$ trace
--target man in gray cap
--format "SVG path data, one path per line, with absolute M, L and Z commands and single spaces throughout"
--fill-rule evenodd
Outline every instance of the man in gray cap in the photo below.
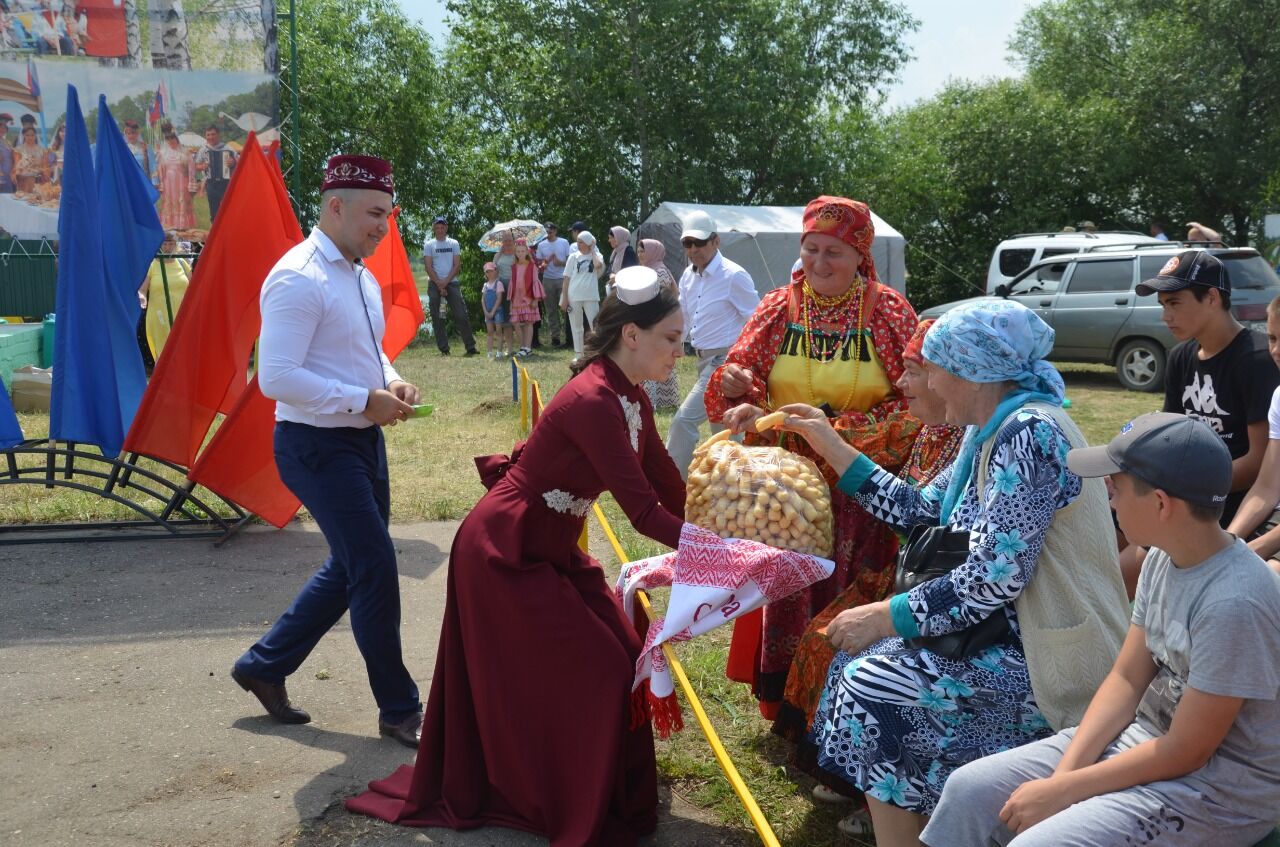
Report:
M 679 294 L 685 319 L 686 337 L 698 359 L 698 378 L 671 422 L 666 447 L 682 475 L 687 478 L 689 465 L 700 436 L 699 427 L 707 418 L 704 396 L 711 375 L 721 364 L 759 302 L 759 297 L 751 276 L 739 265 L 725 258 L 719 251 L 720 242 L 714 220 L 704 211 L 693 212 L 684 223 L 681 239 L 689 264 L 679 280 Z M 713 432 L 723 427 L 712 425 Z
M 1179 414 L 1155 413 L 1136 418 L 1107 446 L 1070 450 L 1066 465 L 1081 477 L 1109 476 L 1117 519 L 1130 540 L 1150 548 L 1137 590 L 1129 634 L 1111 671 L 1097 691 L 1079 727 L 966 764 L 949 777 L 938 807 L 920 837 L 926 845 L 983 845 L 1018 834 L 1017 845 L 1253 845 L 1272 831 L 1280 801 L 1280 579 L 1240 540 L 1223 531 L 1217 523 L 1232 483 L 1232 460 L 1225 445 L 1205 423 Z

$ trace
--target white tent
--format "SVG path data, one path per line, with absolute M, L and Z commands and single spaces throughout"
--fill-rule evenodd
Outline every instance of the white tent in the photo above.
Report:
M 759 292 L 764 293 L 789 281 L 792 267 L 799 256 L 799 245 L 804 207 L 704 205 L 664 202 L 640 225 L 638 238 L 651 238 L 661 241 L 666 248 L 666 263 L 678 280 L 686 264 L 680 238 L 684 220 L 698 209 L 707 213 L 716 221 L 722 252 L 728 258 L 744 267 L 752 277 Z M 905 238 L 895 229 L 873 213 L 875 232 L 872 254 L 880 281 L 905 294 Z

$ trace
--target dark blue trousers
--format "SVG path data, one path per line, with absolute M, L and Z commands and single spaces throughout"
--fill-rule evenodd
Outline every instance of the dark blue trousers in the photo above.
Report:
M 271 682 L 281 682 L 300 666 L 324 634 L 349 610 L 353 634 L 366 665 L 370 685 L 383 720 L 396 723 L 421 710 L 418 688 L 403 663 L 400 635 L 400 600 L 395 552 L 389 532 L 389 481 L 385 445 L 380 428 L 322 428 L 290 422 L 277 422 L 274 438 L 274 454 L 281 479 L 315 518 L 330 547 L 330 555 L 274 626 L 235 663 L 242 673 Z

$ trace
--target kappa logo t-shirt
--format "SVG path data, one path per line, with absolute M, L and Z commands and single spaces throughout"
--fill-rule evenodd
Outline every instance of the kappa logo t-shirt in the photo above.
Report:
M 1233 460 L 1248 454 L 1249 446 L 1248 424 L 1266 421 L 1272 395 L 1280 383 L 1280 372 L 1268 353 L 1266 337 L 1256 331 L 1242 330 L 1222 351 L 1207 359 L 1199 358 L 1200 344 L 1193 338 L 1176 346 L 1169 354 L 1163 411 L 1183 414 L 1203 421 L 1223 439 Z M 1228 499 L 1224 523 L 1234 516 L 1244 492 L 1237 492 Z

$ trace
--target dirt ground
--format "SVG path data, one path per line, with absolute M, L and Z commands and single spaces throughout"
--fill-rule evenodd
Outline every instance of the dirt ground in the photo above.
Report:
M 324 556 L 325 544 L 314 528 L 293 525 L 288 530 L 250 529 L 219 549 L 207 541 L 94 542 L 0 547 L 0 841 L 7 845 L 178 845 L 188 847 L 454 844 L 458 847 L 516 847 L 545 844 L 546 840 L 495 828 L 463 833 L 440 830 L 409 830 L 350 815 L 340 801 L 413 759 L 414 752 L 377 735 L 377 712 L 345 617 L 289 681 L 290 696 L 314 716 L 311 725 L 287 726 L 274 723 L 227 675 L 232 662 L 276 618 Z M 393 526 L 400 564 L 406 661 L 426 697 L 443 608 L 447 553 L 456 523 Z M 723 828 L 664 789 L 661 826 L 649 845 L 696 847 L 746 844 L 739 832 Z

